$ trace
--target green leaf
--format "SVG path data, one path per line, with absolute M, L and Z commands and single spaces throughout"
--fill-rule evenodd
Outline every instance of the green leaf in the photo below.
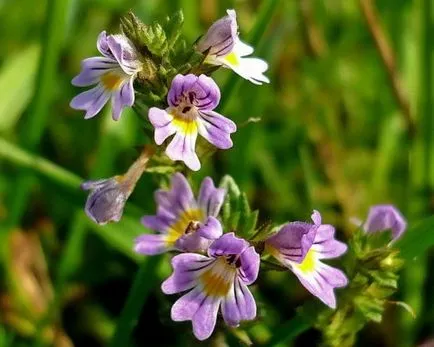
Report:
M 434 246 L 434 216 L 432 216 L 420 221 L 409 227 L 402 237 L 396 242 L 394 246 L 400 249 L 400 256 L 407 260 L 411 260 L 420 255 L 424 253 L 429 249 Z
M 40 50 L 39 46 L 34 45 L 29 47 L 10 57 L 3 66 L 0 72 L 0 89 L 2 92 L 2 96 L 0 99 L 0 132 L 7 131 L 14 127 L 20 116 L 30 101 L 34 91 L 35 83 L 35 78 L 39 60 Z

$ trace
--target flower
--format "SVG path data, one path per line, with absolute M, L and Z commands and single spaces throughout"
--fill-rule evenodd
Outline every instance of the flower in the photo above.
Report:
M 392 229 L 392 233 L 393 241 L 397 239 L 405 232 L 407 225 L 406 221 L 402 215 L 397 208 L 392 205 L 375 205 L 370 208 L 367 219 L 364 225 L 363 224 L 363 229 L 368 233 L 372 233 L 388 229 Z
M 207 177 L 202 181 L 197 201 L 194 197 L 188 182 L 182 174 L 177 173 L 172 176 L 171 183 L 171 190 L 158 190 L 155 194 L 155 199 L 158 205 L 157 214 L 143 217 L 141 222 L 144 226 L 159 232 L 159 234 L 145 234 L 138 237 L 135 242 L 135 251 L 142 254 L 150 255 L 159 254 L 171 250 L 176 250 L 188 252 L 205 252 L 211 242 L 222 235 L 221 225 L 216 218 L 223 203 L 225 195 L 225 189 L 216 188 L 211 178 Z
M 216 323 L 217 314 L 220 306 L 224 321 L 230 326 L 237 327 L 242 320 L 253 320 L 256 316 L 256 303 L 247 286 L 255 282 L 258 275 L 260 259 L 253 246 L 249 246 L 248 242 L 234 236 L 234 233 L 227 233 L 212 243 L 208 250 L 208 256 L 190 253 L 186 253 L 175 256 L 172 260 L 173 273 L 162 285 L 162 291 L 166 294 L 172 294 L 189 291 L 174 303 L 171 310 L 171 318 L 175 321 L 192 321 L 194 335 L 200 340 L 206 340 L 212 333 Z
M 124 175 L 119 175 L 108 179 L 92 180 L 84 182 L 81 186 L 82 190 L 91 190 L 85 205 L 85 212 L 90 219 L 99 224 L 103 225 L 109 222 L 118 222 L 122 216 L 125 204 L 146 167 L 147 162 L 153 153 L 153 149 L 147 146 L 145 146 L 140 156 L 133 164 Z
M 253 53 L 254 49 L 250 46 L 244 43 L 239 39 L 237 30 L 238 28 L 235 9 L 227 10 L 227 15 L 217 21 L 209 28 L 207 33 L 200 39 L 197 45 L 197 50 L 207 55 L 205 61 L 210 64 L 215 65 L 221 65 L 231 69 L 242 77 L 255 84 L 269 83 L 269 79 L 263 74 L 268 68 L 268 64 L 263 60 L 256 58 L 248 58 L 244 57 Z
M 84 87 L 96 84 L 94 88 L 80 94 L 73 98 L 70 105 L 73 109 L 86 110 L 85 119 L 91 118 L 98 114 L 110 98 L 112 103 L 112 119 L 118 120 L 124 107 L 133 105 L 135 98 L 133 86 L 133 82 L 137 74 L 141 69 L 141 64 L 138 58 L 138 55 L 133 45 L 125 35 L 107 35 L 105 31 L 100 33 L 97 42 L 97 48 L 104 57 L 93 57 L 82 60 L 81 72 L 71 81 L 74 86 Z
M 336 300 L 334 292 L 334 288 L 347 286 L 348 281 L 344 273 L 340 270 L 323 263 L 319 260 L 324 259 L 336 258 L 346 252 L 347 246 L 334 238 L 335 228 L 331 225 L 321 224 L 321 216 L 318 211 L 314 211 L 312 215 L 313 224 L 299 222 L 289 223 L 285 224 L 277 233 L 265 240 L 265 250 L 285 266 L 289 268 L 298 278 L 305 288 L 331 308 L 336 308 Z
M 192 74 L 185 75 L 178 74 L 173 80 L 168 95 L 167 100 L 169 107 L 165 110 L 153 107 L 149 111 L 148 116 L 155 129 L 155 142 L 160 145 L 170 136 L 175 134 L 165 152 L 171 160 L 182 160 L 191 169 L 196 171 L 200 169 L 200 162 L 195 150 L 195 145 L 198 133 L 217 148 L 227 149 L 233 146 L 230 134 L 236 131 L 236 126 L 234 122 L 212 110 L 218 105 L 220 98 L 220 91 L 217 85 L 211 78 L 204 75 L 196 76 Z

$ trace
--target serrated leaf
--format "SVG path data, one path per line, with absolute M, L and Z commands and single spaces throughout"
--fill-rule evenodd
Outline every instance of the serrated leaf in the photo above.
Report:
M 166 23 L 165 28 L 169 49 L 171 49 L 176 44 L 181 34 L 184 21 L 184 16 L 182 10 L 179 10 L 174 14 L 170 17 L 166 17 Z

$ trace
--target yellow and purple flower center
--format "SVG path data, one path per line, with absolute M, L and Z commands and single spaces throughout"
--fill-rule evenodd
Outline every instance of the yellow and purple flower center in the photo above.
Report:
M 120 86 L 125 78 L 126 74 L 120 71 L 109 71 L 101 76 L 100 79 L 105 89 L 112 91 L 119 89 Z
M 228 261 L 228 257 L 218 257 L 214 262 L 210 268 L 200 275 L 199 280 L 203 288 L 203 292 L 208 296 L 218 297 L 222 297 L 226 296 L 230 289 L 233 283 L 237 273 L 237 268 L 234 261 Z
M 195 231 L 196 227 L 195 226 L 197 222 L 201 222 L 205 219 L 205 215 L 202 209 L 197 208 L 195 209 L 189 209 L 184 211 L 179 215 L 177 220 L 169 227 L 167 234 L 166 242 L 171 245 L 175 244 L 178 239 L 185 234 L 191 233 Z
M 311 249 L 308 252 L 303 260 L 300 264 L 294 263 L 294 267 L 295 265 L 301 272 L 306 273 L 310 273 L 314 271 L 315 269 L 316 264 L 316 260 L 315 251 Z

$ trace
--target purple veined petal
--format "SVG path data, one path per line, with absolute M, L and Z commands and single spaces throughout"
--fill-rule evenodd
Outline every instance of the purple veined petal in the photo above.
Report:
M 182 321 L 191 320 L 199 308 L 206 297 L 204 293 L 197 287 L 196 287 L 190 291 L 177 300 L 173 305 L 171 311 L 171 319 L 174 321 Z
M 115 180 L 107 180 L 105 184 L 98 187 L 89 194 L 85 206 L 85 212 L 87 216 L 97 224 L 103 225 L 109 222 L 118 222 L 122 216 L 127 197 Z
M 107 36 L 106 31 L 102 31 L 99 35 L 97 41 L 97 48 L 100 53 L 104 56 L 108 58 L 115 59 L 115 58 L 111 52 L 107 42 Z
M 137 253 L 147 255 L 155 255 L 167 252 L 174 249 L 172 245 L 167 242 L 167 235 L 161 234 L 156 235 L 152 234 L 145 234 L 136 238 L 134 246 L 134 251 Z
M 220 94 L 220 90 L 218 86 L 212 78 L 202 74 L 200 75 L 195 84 L 194 84 L 185 92 L 189 93 L 193 93 L 192 96 L 193 104 L 201 110 L 213 110 L 219 103 L 221 95 Z
M 223 234 L 223 230 L 221 224 L 215 217 L 211 216 L 209 216 L 206 221 L 196 232 L 198 235 L 209 240 L 213 240 L 217 239 Z
M 180 207 L 176 205 L 176 200 L 174 201 L 173 194 L 170 194 L 170 191 L 167 191 L 160 189 L 154 193 L 154 197 L 156 202 L 158 206 L 157 211 L 157 215 L 167 220 L 171 223 L 175 222 L 178 217 L 179 213 L 183 211 Z
M 192 86 L 196 83 L 199 77 L 192 74 L 185 75 L 179 74 L 174 77 L 172 81 L 171 86 L 168 93 L 167 100 L 169 106 L 174 107 L 178 106 L 179 102 L 179 98 L 183 95 L 185 91 L 190 90 Z
M 255 282 L 258 276 L 260 263 L 260 256 L 255 250 L 253 246 L 250 246 L 241 253 L 240 258 L 241 265 L 238 271 L 240 280 L 242 280 L 247 286 Z
M 220 19 L 211 25 L 207 32 L 199 41 L 197 45 L 197 50 L 201 52 L 206 52 L 207 50 L 209 55 L 214 55 L 221 56 L 226 54 L 230 52 L 233 48 L 235 39 L 237 38 L 237 29 L 236 14 L 234 10 L 227 10 L 228 15 Z
M 103 107 L 107 102 L 111 96 L 110 92 L 106 91 L 99 83 L 97 86 L 74 97 L 70 103 L 70 107 L 80 110 L 86 110 L 85 119 L 88 119 L 93 117 L 100 112 Z
M 166 111 L 155 107 L 151 107 L 148 112 L 148 117 L 151 123 L 155 127 L 154 139 L 157 145 L 161 145 L 165 140 L 176 132 L 176 128 L 172 125 L 173 116 Z
M 104 57 L 92 57 L 86 59 L 82 61 L 80 74 L 73 78 L 71 83 L 75 86 L 83 87 L 92 85 L 96 84 L 100 81 L 100 77 L 110 71 L 118 69 L 118 64 L 114 60 Z
M 315 267 L 312 271 L 306 272 L 303 271 L 294 263 L 291 269 L 306 289 L 328 306 L 334 309 L 336 308 L 336 300 L 334 292 L 334 287 L 341 287 L 347 284 L 346 277 L 341 270 L 330 267 L 316 260 Z
M 221 300 L 221 298 L 211 296 L 207 296 L 201 304 L 192 319 L 193 328 L 193 332 L 196 338 L 202 341 L 210 337 L 216 325 L 217 315 Z
M 161 287 L 164 294 L 173 294 L 183 292 L 192 289 L 197 283 L 197 277 L 204 271 L 206 271 L 213 260 L 203 255 L 190 253 L 183 253 L 185 254 L 180 254 L 172 258 L 172 266 L 174 270 L 171 276 L 163 282 Z
M 233 143 L 230 137 L 230 133 L 216 126 L 213 122 L 213 117 L 207 116 L 203 117 L 201 111 L 201 118 L 197 120 L 198 126 L 198 130 L 199 134 L 203 137 L 209 142 L 215 146 L 220 149 L 228 149 L 232 147 Z M 208 111 L 208 113 L 216 113 L 212 111 Z M 232 122 L 228 119 L 227 120 L 228 122 Z
M 134 104 L 135 96 L 133 85 L 134 78 L 130 77 L 129 79 L 123 82 L 119 90 L 113 92 L 112 97 L 112 117 L 116 122 L 120 118 L 123 108 L 127 106 L 130 107 Z
M 318 226 L 302 222 L 292 222 L 286 224 L 276 233 L 268 238 L 265 242 L 276 250 L 282 258 L 298 263 L 302 262 L 314 241 Z
M 195 199 L 189 183 L 185 177 L 185 176 L 180 173 L 175 173 L 171 179 L 171 189 L 170 191 L 172 196 L 176 197 L 176 202 L 180 210 L 186 211 L 197 207 Z M 172 208 L 176 206 L 172 206 Z
M 198 197 L 198 205 L 208 216 L 212 216 L 216 217 L 218 214 L 224 201 L 226 193 L 224 189 L 220 188 L 216 188 L 213 181 L 210 177 L 205 177 L 201 185 Z
M 256 316 L 256 304 L 252 294 L 245 284 L 239 280 L 236 280 L 233 286 L 226 297 L 222 300 L 222 313 L 224 320 L 229 326 L 236 327 L 239 325 L 240 321 L 247 320 L 253 320 Z
M 346 252 L 348 248 L 346 244 L 335 239 L 328 239 L 330 240 L 325 240 L 321 242 L 316 243 L 316 241 L 312 246 L 312 248 L 317 254 L 318 259 L 330 259 L 335 258 L 340 256 Z
M 139 71 L 140 67 L 135 50 L 133 46 L 126 36 L 122 35 L 111 35 L 107 37 L 107 43 L 110 50 L 113 55 L 118 62 L 120 66 L 127 75 L 133 75 Z
M 368 216 L 366 221 L 363 227 L 365 231 L 369 233 L 381 231 L 391 229 L 392 231 L 393 240 L 395 240 L 401 236 L 406 230 L 407 224 L 404 218 L 397 208 L 392 205 L 375 205 L 370 208 Z
M 153 230 L 163 233 L 165 233 L 168 228 L 172 222 L 171 219 L 164 218 L 160 216 L 148 215 L 141 217 L 141 223 L 146 227 Z
M 175 247 L 178 251 L 190 253 L 195 253 L 199 252 L 202 253 L 206 252 L 212 242 L 213 241 L 203 237 L 197 232 L 192 232 L 194 233 L 180 235 L 180 236 L 175 243 Z
M 210 124 L 226 133 L 232 133 L 236 132 L 237 128 L 235 123 L 231 120 L 216 112 L 212 111 L 201 111 L 200 113 L 200 117 L 205 121 Z
M 243 239 L 236 237 L 232 231 L 231 233 L 227 233 L 222 236 L 218 239 L 212 243 L 208 250 L 208 254 L 210 257 L 214 257 L 230 255 L 240 255 L 245 249 L 249 247 L 248 242 Z
M 195 151 L 195 147 L 197 136 L 197 130 L 183 134 L 182 132 L 178 131 L 166 149 L 166 154 L 170 159 L 174 161 L 179 160 L 183 161 L 191 170 L 196 171 L 200 169 L 201 165 L 198 157 Z

